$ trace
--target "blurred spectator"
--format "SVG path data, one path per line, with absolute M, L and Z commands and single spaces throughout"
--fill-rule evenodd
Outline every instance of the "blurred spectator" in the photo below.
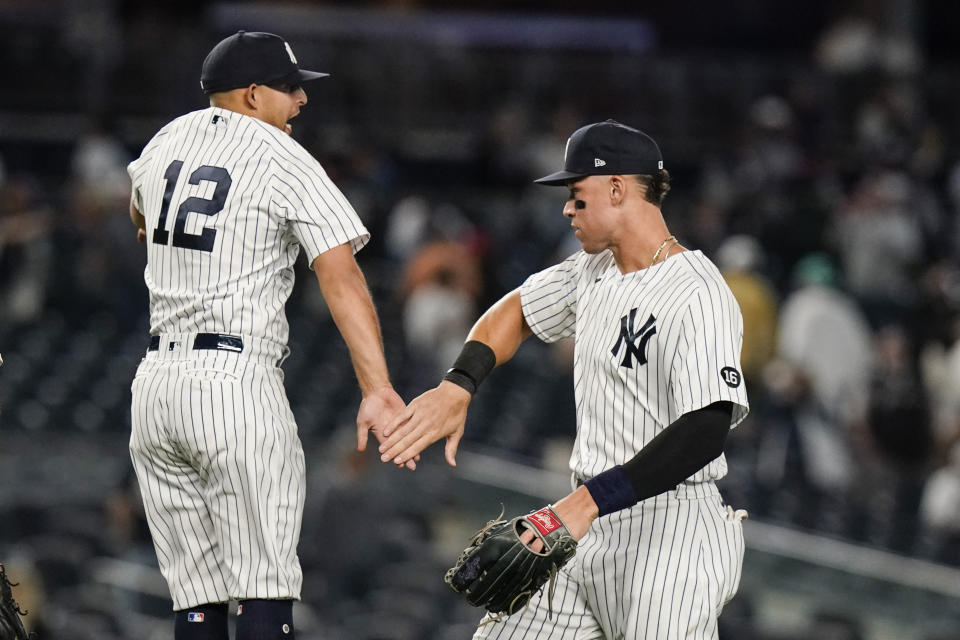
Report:
M 120 142 L 110 131 L 116 128 L 110 117 L 105 115 L 94 115 L 88 131 L 77 139 L 70 161 L 70 172 L 74 188 L 80 197 L 93 200 L 92 205 L 107 207 L 128 202 L 130 193 L 130 182 L 126 169 L 128 163 L 133 159 Z
M 875 361 L 870 394 L 871 400 L 869 415 L 870 432 L 879 451 L 897 465 L 902 465 L 919 474 L 929 459 L 933 443 L 927 397 L 915 364 L 909 338 L 902 326 L 890 325 L 878 330 L 876 338 Z
M 960 375 L 960 337 L 957 337 L 949 348 L 944 352 L 937 344 L 929 344 L 924 353 L 924 375 L 926 383 L 933 400 L 934 424 L 934 437 L 940 451 L 948 451 L 956 443 L 960 442 L 960 387 L 957 383 Z M 953 330 L 956 336 L 960 330 L 955 316 Z
M 397 260 L 405 261 L 411 257 L 428 235 L 431 215 L 431 207 L 429 202 L 425 197 L 418 195 L 411 195 L 397 201 L 389 215 L 388 227 L 386 231 L 386 244 L 391 255 Z
M 906 552 L 912 547 L 918 527 L 918 512 L 924 483 L 930 468 L 933 440 L 927 399 L 915 362 L 908 336 L 901 326 L 891 325 L 878 330 L 876 338 L 875 363 L 871 386 L 869 417 L 869 437 L 879 457 L 880 468 L 863 483 L 864 502 L 884 493 L 888 494 L 887 504 L 880 507 L 883 532 L 882 541 L 887 547 Z
M 0 311 L 0 330 L 10 326 L 17 326 L 34 321 L 40 317 L 45 305 L 55 263 L 54 248 L 52 234 L 54 229 L 52 212 L 39 196 L 40 185 L 32 177 L 19 175 L 4 181 L 0 185 Z
M 866 417 L 873 347 L 871 330 L 866 318 L 854 300 L 838 288 L 838 274 L 830 259 L 822 255 L 812 255 L 799 262 L 794 271 L 794 281 L 798 287 L 788 297 L 781 308 L 779 328 L 779 353 L 783 359 L 800 370 L 809 381 L 817 402 L 836 425 L 849 425 Z
M 128 213 L 130 188 L 126 167 L 131 158 L 117 138 L 108 130 L 105 120 L 96 117 L 89 131 L 78 139 L 72 154 L 70 168 L 70 208 L 62 226 L 64 296 L 75 314 L 85 314 L 106 311 L 123 326 L 128 326 L 141 317 L 146 295 L 142 285 L 142 275 L 146 260 L 144 246 L 136 242 L 136 230 L 130 222 Z
M 740 157 L 736 172 L 736 178 L 739 185 L 749 191 L 785 182 L 797 176 L 802 167 L 802 153 L 793 133 L 794 117 L 792 106 L 782 97 L 774 95 L 766 95 L 754 102 L 749 109 L 749 128 L 745 136 L 739 153 Z
M 954 342 L 957 335 L 957 319 L 960 315 L 960 269 L 950 260 L 940 260 L 927 265 L 917 280 L 917 297 L 913 307 L 909 323 L 918 353 L 926 359 L 925 351 L 942 355 Z M 925 371 L 924 376 L 928 386 L 932 384 Z
M 843 494 L 850 488 L 854 463 L 850 430 L 866 420 L 872 355 L 872 338 L 869 325 L 854 301 L 836 287 L 837 275 L 832 263 L 825 255 L 810 255 L 795 266 L 794 278 L 797 288 L 785 301 L 780 311 L 778 352 L 780 360 L 767 372 L 767 383 L 771 390 L 770 423 L 764 433 L 758 460 L 758 478 L 768 486 L 779 482 L 787 471 L 791 460 L 800 467 L 801 479 L 813 488 L 826 494 Z
M 923 120 L 920 98 L 915 85 L 905 81 L 888 81 L 870 87 L 871 95 L 858 105 L 853 125 L 860 163 L 874 163 L 893 167 L 908 166 Z
M 479 261 L 465 244 L 439 241 L 426 244 L 412 257 L 405 270 L 402 286 L 402 294 L 404 298 L 403 323 L 407 346 L 418 371 L 429 381 L 437 380 L 456 358 L 470 329 L 477 318 L 476 304 L 483 289 L 483 282 Z
M 932 473 L 923 492 L 920 513 L 924 527 L 933 537 L 937 555 L 940 560 L 953 563 L 960 563 L 960 443 L 956 443 L 949 452 L 949 458 L 946 464 Z
M 842 256 L 847 285 L 875 321 L 901 321 L 914 298 L 913 270 L 922 258 L 923 246 L 920 227 L 910 208 L 913 185 L 906 173 L 881 171 L 866 174 L 858 184 L 845 207 L 839 212 L 836 222 L 836 241 Z

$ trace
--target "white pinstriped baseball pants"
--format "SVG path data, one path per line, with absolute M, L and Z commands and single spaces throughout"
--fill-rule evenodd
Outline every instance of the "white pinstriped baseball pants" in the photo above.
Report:
M 170 589 L 175 610 L 233 599 L 299 598 L 303 576 L 296 553 L 304 505 L 305 472 L 303 451 L 283 386 L 283 372 L 275 365 L 278 358 L 220 351 L 194 351 L 185 339 L 146 355 L 132 384 L 132 428 L 130 449 L 160 567 Z
M 739 585 L 744 549 L 741 518 L 727 510 L 714 484 L 700 486 L 708 492 L 707 497 L 678 497 L 671 492 L 647 500 L 629 509 L 598 519 L 580 542 L 575 557 L 558 574 L 550 618 L 547 603 L 547 586 L 531 600 L 527 609 L 499 621 L 480 625 L 473 640 L 516 640 L 527 638 L 558 640 L 662 640 L 685 639 L 704 640 L 718 638 L 717 619 L 725 603 L 733 597 Z

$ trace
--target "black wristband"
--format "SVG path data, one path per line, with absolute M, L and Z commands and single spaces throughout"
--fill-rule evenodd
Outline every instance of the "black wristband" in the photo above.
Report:
M 496 364 L 496 355 L 488 345 L 478 341 L 472 340 L 465 343 L 462 350 L 453 365 L 442 378 L 466 389 L 471 394 L 475 393 L 480 384 Z

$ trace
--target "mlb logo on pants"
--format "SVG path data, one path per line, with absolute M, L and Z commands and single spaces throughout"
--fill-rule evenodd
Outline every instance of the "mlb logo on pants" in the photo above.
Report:
M 202 623 L 204 620 L 204 613 L 200 612 L 189 612 L 187 618 L 188 622 L 193 622 Z

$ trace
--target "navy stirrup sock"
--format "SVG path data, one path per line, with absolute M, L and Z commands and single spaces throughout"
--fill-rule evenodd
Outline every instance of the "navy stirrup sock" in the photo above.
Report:
M 292 612 L 293 600 L 282 600 L 252 599 L 239 601 L 236 634 L 236 640 L 291 640 L 295 637 L 294 632 Z
M 215 604 L 205 604 L 175 612 L 175 640 L 228 640 L 228 603 L 217 603 Z

